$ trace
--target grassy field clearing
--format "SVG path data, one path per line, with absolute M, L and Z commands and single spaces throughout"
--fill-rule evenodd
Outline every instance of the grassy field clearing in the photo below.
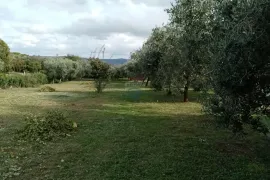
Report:
M 270 146 L 264 137 L 252 132 L 243 139 L 232 138 L 232 134 L 228 130 L 218 127 L 212 119 L 201 113 L 201 105 L 196 102 L 197 95 L 191 91 L 190 103 L 181 103 L 182 97 L 167 97 L 161 92 L 155 92 L 124 81 L 111 83 L 103 94 L 96 94 L 91 83 L 87 81 L 74 81 L 65 83 L 50 85 L 58 91 L 48 93 L 38 92 L 38 88 L 0 90 L 0 179 L 15 179 L 48 180 L 59 179 L 63 180 L 116 179 L 169 179 L 222 179 L 265 180 L 270 179 Z M 21 142 L 13 139 L 14 134 L 23 124 L 23 116 L 29 113 L 41 113 L 51 109 L 59 109 L 67 111 L 69 118 L 78 123 L 78 131 L 66 138 L 53 141 L 44 145 L 33 144 L 28 142 Z

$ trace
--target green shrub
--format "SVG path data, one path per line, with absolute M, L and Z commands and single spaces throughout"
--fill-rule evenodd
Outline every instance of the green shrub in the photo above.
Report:
M 31 141 L 35 141 L 39 142 L 48 141 L 52 140 L 57 137 L 64 137 L 77 128 L 77 124 L 76 123 L 69 120 L 67 118 L 62 112 L 57 110 L 53 110 L 46 113 L 45 115 L 41 116 L 31 115 L 26 117 L 25 119 L 26 125 L 20 130 L 18 132 L 19 137 L 25 140 Z
M 107 81 L 106 80 L 98 79 L 94 81 L 95 86 L 97 94 L 98 93 L 104 92 L 103 91 L 105 88 L 107 84 Z
M 222 101 L 221 97 L 215 94 L 211 95 L 207 95 L 204 97 L 203 104 L 203 111 L 207 114 L 213 115 L 213 116 L 217 118 L 217 122 L 221 125 L 232 129 L 234 133 L 238 133 L 238 132 L 242 133 L 244 129 L 242 125 L 242 121 L 241 120 L 243 116 L 239 113 L 237 111 L 239 108 L 239 104 L 235 103 L 232 107 L 233 101 L 232 103 L 231 99 L 227 98 L 226 101 Z M 257 131 L 266 135 L 270 132 L 270 117 L 265 114 L 254 111 L 255 112 L 251 112 L 251 116 L 249 118 L 249 123 L 253 129 Z
M 259 115 L 253 118 L 251 122 L 253 129 L 258 131 L 266 135 L 270 132 L 270 117 L 265 115 L 261 115 L 263 114 Z
M 91 75 L 94 78 L 95 82 L 95 86 L 98 93 L 101 93 L 105 87 L 108 82 L 110 78 L 110 65 L 98 59 L 92 59 L 90 60 L 91 68 L 92 68 Z
M 7 84 L 7 78 L 5 74 L 0 74 L 0 88 L 6 88 Z
M 53 92 L 57 91 L 53 88 L 49 86 L 45 86 L 43 87 L 38 91 L 43 92 Z
M 24 77 L 24 83 L 22 87 L 36 87 L 36 86 L 48 83 L 47 78 L 48 77 L 44 74 L 40 73 L 33 73 L 29 74 L 26 74 Z
M 47 79 L 46 75 L 41 73 L 33 73 L 29 74 L 0 74 L 0 86 L 1 88 L 16 87 L 35 87 L 39 85 L 45 84 L 48 82 Z

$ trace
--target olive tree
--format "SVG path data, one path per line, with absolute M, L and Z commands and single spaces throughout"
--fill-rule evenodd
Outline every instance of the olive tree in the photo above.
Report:
M 166 55 L 170 60 L 170 56 L 173 60 L 174 59 L 178 58 L 179 63 L 178 70 L 181 74 L 182 78 L 180 78 L 181 81 L 184 80 L 184 102 L 188 102 L 188 92 L 191 84 L 196 78 L 198 76 L 202 74 L 202 72 L 209 63 L 210 58 L 209 49 L 207 45 L 211 39 L 210 37 L 211 27 L 210 21 L 212 17 L 212 0 L 176 0 L 176 1 L 171 8 L 166 10 L 170 16 L 170 24 L 173 28 L 172 35 L 169 42 L 172 46 L 170 53 Z
M 127 62 L 124 66 L 124 72 L 125 70 L 128 78 L 129 78 L 141 76 L 145 76 L 145 74 L 143 72 L 141 64 L 141 60 L 139 59 L 138 59 L 140 51 L 139 50 L 135 52 L 131 55 L 131 60 Z
M 108 82 L 108 81 L 110 77 L 110 65 L 98 59 L 92 59 L 90 60 L 91 68 L 91 76 L 94 78 L 96 90 L 97 90 L 97 93 L 102 93 L 103 90 Z
M 151 81 L 151 86 L 157 90 L 162 90 L 162 79 L 159 72 L 160 68 L 160 63 L 164 52 L 163 47 L 163 41 L 165 33 L 163 26 L 158 28 L 154 28 L 151 35 L 148 39 L 144 44 L 142 48 L 138 53 L 139 64 L 141 67 L 142 74 Z
M 0 61 L 0 73 L 3 72 L 4 72 L 4 62 Z
M 42 65 L 40 60 L 34 57 L 30 56 L 28 56 L 28 57 L 24 64 L 25 65 L 25 69 L 29 72 L 33 73 L 38 72 L 42 69 Z
M 7 44 L 6 43 L 6 42 L 1 39 L 0 40 L 0 61 L 4 63 L 4 71 L 7 72 L 10 70 L 10 50 Z
M 89 61 L 82 61 L 79 63 L 81 63 L 83 70 L 81 73 L 81 77 L 91 78 L 91 68 L 92 70 L 91 66 L 91 62 Z
M 22 72 L 26 71 L 26 61 L 27 61 L 29 56 L 25 54 L 22 54 L 17 52 L 13 52 L 11 53 L 10 54 L 10 60 L 11 70 L 17 72 Z
M 212 59 L 212 75 L 213 80 L 212 84 L 214 88 L 216 98 L 210 103 L 210 110 L 215 114 L 224 119 L 228 126 L 232 125 L 234 132 L 243 132 L 243 123 L 253 124 L 255 128 L 265 132 L 270 131 L 262 125 L 258 115 L 264 113 L 270 104 L 269 93 L 270 95 L 270 30 L 270 1 L 266 0 L 243 0 L 239 1 L 235 0 L 225 0 L 223 1 L 217 1 L 214 11 L 215 17 L 213 23 L 213 36 L 216 41 L 213 41 L 212 51 L 214 55 Z
M 57 73 L 57 63 L 56 59 L 52 58 L 47 58 L 49 59 L 44 60 L 43 65 L 44 70 L 46 75 L 47 75 L 49 81 L 53 83 L 55 82 L 55 79 L 56 81 L 58 76 Z
M 111 78 L 115 79 L 126 78 L 127 78 L 127 73 L 125 67 L 125 65 L 122 65 L 118 66 L 111 66 L 110 70 Z

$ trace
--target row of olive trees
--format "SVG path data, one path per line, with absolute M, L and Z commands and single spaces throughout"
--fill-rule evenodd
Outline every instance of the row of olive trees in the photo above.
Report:
M 190 87 L 197 83 L 205 86 L 205 88 L 211 88 L 214 92 L 214 96 L 207 95 L 204 109 L 222 119 L 237 132 L 242 131 L 243 123 L 253 124 L 256 129 L 266 132 L 267 128 L 263 128 L 259 117 L 264 116 L 269 109 L 270 103 L 270 30 L 270 1 L 266 0 L 225 0 L 221 1 L 211 0 L 176 0 L 172 7 L 166 10 L 170 17 L 170 21 L 167 25 L 154 29 L 151 35 L 140 49 L 133 53 L 131 57 L 132 60 L 128 67 L 135 76 L 139 74 L 150 79 L 152 86 L 158 90 L 165 90 L 168 94 L 184 92 L 184 101 L 188 102 L 188 94 Z
M 205 73 L 210 62 L 210 58 L 209 47 L 205 45 L 210 42 L 211 38 L 210 34 L 211 28 L 210 24 L 211 16 L 209 12 L 211 8 L 207 2 L 208 1 L 184 0 L 178 0 L 171 8 L 167 10 L 170 16 L 170 23 L 165 26 L 153 29 L 152 34 L 144 44 L 142 48 L 133 53 L 132 58 L 137 64 L 136 70 L 145 77 L 150 78 L 152 87 L 158 90 L 165 90 L 168 94 L 184 92 L 184 101 L 188 102 L 188 93 L 191 85 Z
M 89 62 L 85 61 L 74 61 L 70 59 L 64 58 L 46 58 L 42 63 L 43 69 L 42 67 L 43 71 L 47 76 L 49 81 L 54 83 L 55 82 L 69 81 L 72 80 L 76 79 L 80 79 L 86 76 L 89 76 L 91 72 L 91 67 Z

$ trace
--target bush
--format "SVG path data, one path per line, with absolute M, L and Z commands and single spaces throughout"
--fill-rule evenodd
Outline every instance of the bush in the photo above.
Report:
M 243 133 L 244 129 L 242 125 L 242 121 L 243 115 L 239 113 L 238 109 L 240 108 L 239 104 L 233 101 L 229 98 L 228 97 L 225 101 L 219 96 L 215 94 L 213 95 L 206 95 L 204 100 L 203 103 L 203 111 L 208 114 L 212 115 L 217 118 L 218 122 L 222 125 L 226 125 L 224 126 L 232 129 L 234 133 Z M 257 130 L 257 131 L 266 135 L 270 132 L 270 117 L 265 114 L 261 113 L 262 114 L 258 114 L 258 112 L 251 112 L 251 116 L 249 118 L 252 129 Z
M 0 74 L 0 88 L 5 88 L 6 82 L 6 75 L 4 74 Z
M 25 119 L 26 125 L 20 130 L 18 132 L 19 137 L 25 140 L 31 141 L 35 141 L 39 142 L 48 141 L 52 140 L 57 137 L 63 137 L 69 135 L 68 133 L 72 132 L 77 126 L 77 124 L 76 123 L 69 120 L 67 118 L 63 113 L 57 110 L 53 110 L 46 113 L 45 115 L 41 116 L 31 115 L 26 117 Z
M 266 135 L 270 132 L 270 117 L 262 114 L 261 114 L 257 116 L 256 116 L 252 119 L 251 124 L 254 130 L 256 130 Z
M 203 111 L 204 113 L 212 115 L 217 118 L 218 122 L 222 125 L 224 125 L 227 127 L 229 127 L 230 123 L 230 119 L 233 115 L 233 114 L 228 112 L 227 110 L 225 113 L 225 110 L 226 104 L 225 104 L 222 102 L 220 97 L 214 94 L 210 95 L 211 94 L 204 94 L 202 104 L 203 102 Z
M 98 93 L 101 93 L 105 87 L 108 82 L 110 78 L 110 65 L 98 59 L 93 59 L 95 60 L 90 60 L 91 68 L 92 66 L 91 76 L 94 78 L 95 82 L 95 86 Z
M 43 92 L 53 92 L 57 91 L 53 88 L 49 86 L 45 86 L 43 87 L 38 91 Z
M 103 91 L 105 88 L 107 84 L 107 81 L 103 80 L 100 80 L 98 79 L 94 81 L 97 94 L 98 93 L 104 92 Z
M 36 79 L 36 83 L 39 85 L 46 84 L 48 83 L 48 80 L 46 75 L 42 73 L 34 73 L 29 75 L 33 76 L 32 77 Z
M 0 86 L 1 88 L 16 87 L 26 87 L 24 88 L 31 87 L 35 87 L 39 85 L 46 84 L 47 82 L 47 78 L 45 74 L 39 73 L 35 73 L 31 74 L 24 74 L 26 75 L 20 74 L 0 74 Z

